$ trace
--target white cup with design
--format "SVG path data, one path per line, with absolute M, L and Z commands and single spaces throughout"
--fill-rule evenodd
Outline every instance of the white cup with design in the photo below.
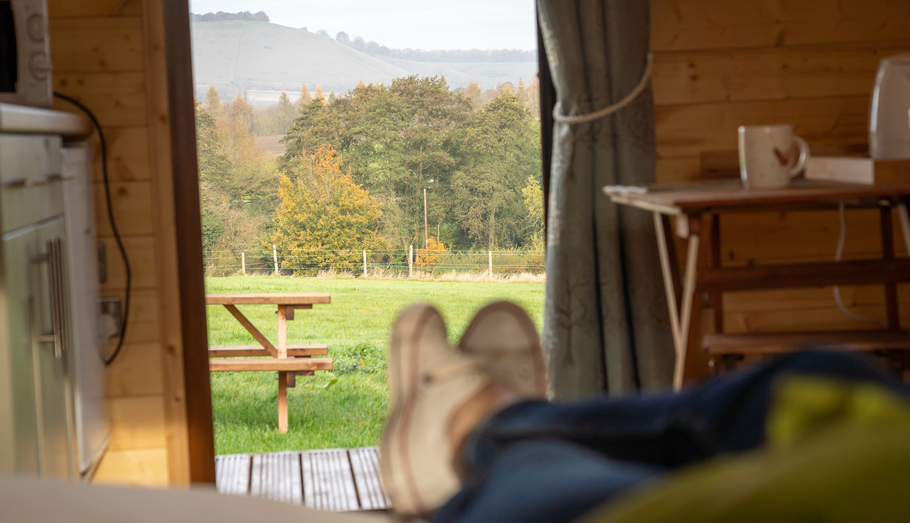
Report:
M 741 176 L 744 186 L 748 189 L 774 189 L 787 187 L 793 177 L 803 170 L 805 163 L 809 156 L 809 146 L 802 138 L 793 135 L 792 125 L 773 125 L 769 126 L 739 126 L 739 155 Z

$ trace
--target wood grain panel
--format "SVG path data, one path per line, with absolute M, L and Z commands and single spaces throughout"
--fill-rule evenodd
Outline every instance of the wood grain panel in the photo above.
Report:
M 121 450 L 155 448 L 161 447 L 166 445 L 163 397 L 159 395 L 146 396 L 114 397 L 109 398 L 109 409 L 112 430 L 109 446 L 111 450 Z
M 795 133 L 804 138 L 812 145 L 842 145 L 867 143 L 870 96 L 845 97 L 757 102 L 740 102 L 670 106 L 657 106 L 655 110 L 658 158 L 695 157 L 705 150 L 737 149 L 737 128 L 742 125 L 793 124 Z
M 132 276 L 132 286 L 134 290 L 145 289 L 152 289 L 157 287 L 157 268 L 155 262 L 155 247 L 154 238 L 150 236 L 131 236 L 122 239 L 130 261 Z M 98 238 L 105 245 L 107 264 L 107 281 L 103 286 L 103 291 L 110 293 L 124 290 L 126 281 L 125 268 L 120 252 L 112 236 Z
M 847 317 L 834 305 L 823 308 L 808 308 L 792 310 L 778 309 L 745 313 L 733 313 L 725 314 L 725 327 L 729 333 L 758 332 L 803 332 L 810 331 L 878 329 L 877 324 L 858 321 Z M 852 313 L 876 319 L 881 323 L 885 323 L 885 307 L 881 306 L 862 306 L 849 308 Z M 905 327 L 910 324 L 910 307 L 901 307 L 901 325 Z
M 78 100 L 92 110 L 105 128 L 113 126 L 143 126 L 146 122 L 145 74 L 138 72 L 125 72 L 121 73 L 63 73 L 54 75 L 54 89 Z M 54 108 L 61 110 L 73 110 L 67 102 L 55 101 Z
M 701 180 L 700 164 L 700 160 L 697 156 L 693 158 L 658 158 L 656 166 L 656 183 L 661 184 L 671 184 Z
M 725 266 L 745 265 L 765 261 L 833 261 L 839 237 L 839 219 L 837 211 L 796 212 L 726 215 L 722 218 L 721 232 L 722 259 Z M 845 219 L 845 231 L 844 260 L 850 260 L 865 257 L 878 257 L 881 253 L 878 210 L 873 209 L 846 210 Z M 898 226 L 894 232 L 895 251 L 903 257 L 906 251 Z
M 730 101 L 751 101 L 871 95 L 878 66 L 881 58 L 910 50 L 910 41 L 904 40 L 899 42 L 867 43 L 848 45 L 818 45 L 803 47 L 736 49 L 656 54 L 653 75 L 655 104 L 685 104 Z
M 161 376 L 161 349 L 160 344 L 139 344 L 125 345 L 117 359 L 111 364 L 107 385 L 107 392 L 110 397 L 161 395 L 163 390 Z
M 47 0 L 48 12 L 51 18 L 79 18 L 105 16 L 105 17 L 134 16 L 142 14 L 141 0 Z
M 168 472 L 167 449 L 163 447 L 159 448 L 124 450 L 110 449 L 105 453 L 93 478 L 93 483 L 131 485 L 153 487 L 164 487 L 168 485 Z
M 138 181 L 150 179 L 150 167 L 147 130 L 145 127 L 105 127 L 104 131 L 108 152 L 108 173 L 111 181 Z M 92 137 L 94 166 L 93 173 L 94 181 L 102 182 L 100 142 L 95 133 Z
M 50 21 L 50 30 L 53 35 L 51 42 L 51 56 L 55 74 L 66 73 L 103 72 L 131 72 L 144 70 L 141 19 L 136 17 L 121 17 L 117 18 L 63 19 Z
M 910 2 L 901 0 L 651 0 L 651 29 L 650 44 L 653 51 L 758 47 L 772 47 L 859 42 L 880 42 L 906 39 L 910 28 Z
M 117 226 L 121 236 L 151 236 L 154 232 L 154 225 L 152 220 L 151 183 L 143 181 L 136 182 L 111 182 L 110 191 Z M 96 225 L 99 236 L 113 236 L 106 211 L 96 214 Z M 106 204 L 106 198 L 103 185 L 97 182 L 94 186 L 95 192 L 96 209 L 102 210 Z
M 789 289 L 728 293 L 724 294 L 724 310 L 728 313 L 746 313 L 755 311 L 778 310 L 820 309 L 831 307 L 834 302 L 833 289 L 829 287 L 808 289 Z M 883 306 L 885 302 L 883 285 L 870 285 L 868 286 L 840 286 L 840 293 L 842 301 L 847 308 L 873 306 Z M 910 304 L 910 285 L 902 284 L 899 287 L 899 304 Z

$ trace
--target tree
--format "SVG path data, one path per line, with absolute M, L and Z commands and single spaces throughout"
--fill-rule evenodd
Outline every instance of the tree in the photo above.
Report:
M 305 82 L 304 82 L 301 89 L 299 98 L 295 103 L 295 107 L 298 113 L 307 107 L 308 107 L 312 99 Z
M 279 194 L 281 201 L 273 222 L 270 243 L 290 254 L 288 259 L 294 267 L 356 266 L 362 250 L 378 250 L 387 248 L 387 244 L 379 233 L 379 222 L 382 215 L 381 204 L 364 189 L 355 183 L 351 175 L 344 170 L 343 162 L 331 146 L 320 147 L 311 157 L 299 158 L 292 164 L 289 175 L 281 174 Z
M 381 50 L 381 46 L 375 41 L 372 40 L 367 43 L 365 48 L 365 52 L 371 54 L 379 54 Z
M 316 31 L 316 34 L 328 38 L 329 36 L 329 34 L 327 30 L 323 29 L 320 29 Z
M 317 86 L 314 95 L 315 95 L 315 99 L 319 99 L 321 100 L 325 98 L 326 96 L 321 86 L 317 84 Z
M 482 92 L 479 85 L 476 81 L 471 81 L 468 85 L 464 90 L 463 93 L 466 97 L 470 99 L 475 108 L 480 108 L 480 100 Z
M 342 31 L 336 34 L 336 41 L 337 41 L 346 45 L 350 43 L 350 38 L 349 36 L 346 32 Z
M 364 52 L 366 48 L 366 44 L 364 39 L 360 36 L 356 36 L 351 43 L 351 46 L 355 49 L 359 51 Z
M 506 242 L 514 244 L 522 243 L 525 217 L 522 187 L 527 178 L 539 172 L 539 150 L 537 124 L 514 93 L 505 91 L 472 116 L 461 137 L 463 151 L 466 160 L 452 178 L 451 193 L 447 199 L 450 204 L 450 212 L 459 218 L 466 230 L 476 243 L 484 243 L 491 249 Z
M 242 93 L 238 92 L 228 107 L 228 116 L 231 121 L 245 126 L 248 131 L 252 131 L 253 121 L 253 108 L 245 99 Z
M 544 250 L 544 210 L 543 191 L 540 184 L 535 176 L 529 175 L 526 185 L 522 192 L 525 208 L 527 212 L 527 230 L 530 242 L 535 250 Z
M 205 108 L 212 117 L 216 118 L 220 116 L 222 109 L 220 98 L 219 94 L 213 85 L 210 86 L 206 94 Z

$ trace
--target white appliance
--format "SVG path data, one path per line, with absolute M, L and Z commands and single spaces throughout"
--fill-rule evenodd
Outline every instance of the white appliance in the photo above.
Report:
M 881 61 L 876 80 L 875 89 L 873 94 L 870 118 L 870 154 L 873 159 L 891 159 L 910 158 L 910 53 L 886 58 Z
M 85 136 L 90 129 L 83 118 L 72 114 L 0 103 L 0 332 L 0 472 L 62 478 L 78 478 L 103 451 L 108 432 L 104 392 L 106 376 L 98 333 L 98 277 L 90 175 L 91 155 L 85 146 L 63 149 L 63 136 Z
M 0 103 L 9 103 L 39 107 L 52 107 L 53 95 L 46 0 L 0 0 Z

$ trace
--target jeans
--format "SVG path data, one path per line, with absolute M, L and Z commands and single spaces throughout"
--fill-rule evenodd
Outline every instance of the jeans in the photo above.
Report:
M 648 481 L 669 471 L 722 454 L 747 451 L 763 445 L 766 418 L 776 380 L 787 375 L 805 375 L 851 381 L 874 382 L 910 399 L 910 389 L 865 357 L 845 353 L 805 352 L 783 356 L 771 363 L 724 375 L 702 385 L 679 392 L 613 398 L 605 397 L 565 404 L 531 401 L 518 403 L 499 412 L 472 433 L 466 443 L 463 456 L 471 473 L 462 490 L 435 514 L 434 521 L 441 523 L 571 522 L 626 489 Z

